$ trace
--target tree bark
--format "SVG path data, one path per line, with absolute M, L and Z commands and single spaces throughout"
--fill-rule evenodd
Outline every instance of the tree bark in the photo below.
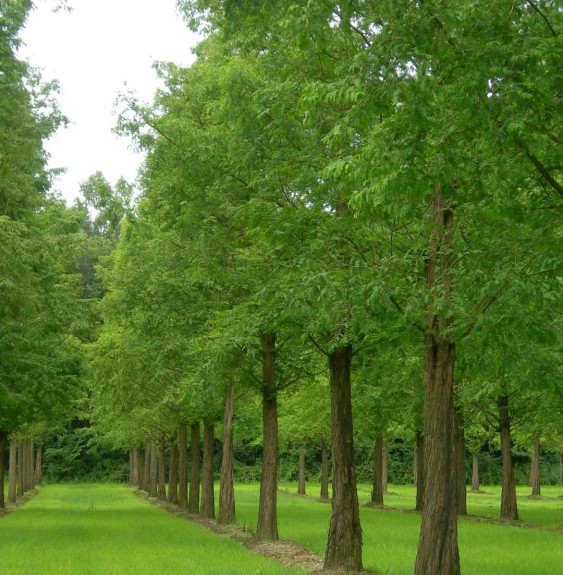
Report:
M 453 211 L 437 185 L 435 195 L 429 206 L 429 214 L 432 218 L 432 226 L 426 258 L 425 273 L 426 285 L 436 306 L 428 309 L 426 319 L 424 366 L 424 465 L 425 472 L 422 520 L 414 575 L 460 575 L 460 567 L 457 530 L 457 500 L 455 454 L 454 388 L 455 344 L 451 339 L 450 332 L 452 317 L 442 309 L 448 309 L 451 295 L 451 248 L 453 232 Z
M 158 474 L 157 447 L 155 443 L 151 442 L 150 445 L 149 479 L 149 486 L 148 493 L 149 497 L 157 498 L 158 482 Z
M 176 505 L 178 504 L 178 446 L 176 442 L 176 438 L 173 438 L 170 443 L 169 477 L 168 500 L 171 504 Z
M 178 466 L 179 470 L 178 475 L 178 505 L 183 508 L 187 508 L 188 504 L 187 470 L 187 424 L 182 422 L 179 426 L 178 435 L 178 451 L 179 455 L 178 460 Z
M 327 445 L 325 440 L 323 440 L 321 450 L 321 481 L 320 498 L 323 500 L 329 500 L 329 488 L 328 490 L 329 482 L 328 459 L 328 450 Z
M 423 508 L 425 489 L 425 481 L 426 471 L 424 467 L 425 458 L 424 457 L 424 445 L 425 445 L 423 433 L 419 430 L 416 431 L 416 443 L 414 461 L 414 478 L 416 489 L 416 498 L 415 509 L 422 512 Z
M 165 441 L 164 434 L 162 434 L 159 444 L 158 467 L 158 499 L 162 501 L 166 501 L 166 492 L 165 459 Z
M 478 463 L 478 453 L 473 451 L 472 458 L 472 473 L 471 492 L 477 493 L 480 492 L 479 464 Z
M 42 480 L 42 445 L 43 444 L 39 443 L 36 448 L 36 453 L 35 470 L 34 481 L 35 485 L 39 485 Z
M 500 516 L 501 520 L 518 520 L 517 503 L 511 449 L 511 435 L 510 424 L 509 403 L 507 394 L 498 397 L 497 404 L 498 404 L 501 447 L 502 471 L 501 511 Z
M 305 468 L 305 449 L 301 448 L 299 450 L 299 454 L 298 485 L 298 495 L 306 495 L 306 491 Z
M 190 513 L 199 514 L 200 495 L 200 466 L 201 456 L 200 433 L 200 421 L 190 424 L 191 434 L 191 462 L 190 485 L 188 504 L 188 510 Z
M 201 499 L 200 514 L 203 518 L 210 519 L 215 519 L 214 481 L 214 425 L 204 421 L 204 438 L 203 442 L 204 446 L 202 473 L 202 486 Z
M 7 442 L 8 438 L 8 434 L 6 431 L 0 430 L 0 509 L 5 508 L 4 480 L 4 461 Z
M 262 404 L 263 426 L 263 452 L 262 471 L 257 529 L 257 537 L 261 540 L 278 540 L 277 513 L 278 434 L 278 423 L 277 392 L 275 382 L 275 376 L 276 334 L 266 332 L 261 335 L 262 351 Z
M 10 441 L 9 466 L 9 481 L 8 498 L 8 502 L 14 504 L 16 503 L 17 493 L 17 447 L 18 443 L 16 438 L 12 437 Z
M 138 451 L 137 447 L 130 448 L 130 468 L 129 485 L 132 487 L 138 487 L 139 483 L 138 468 Z
M 25 454 L 24 445 L 23 441 L 18 441 L 17 448 L 17 467 L 18 471 L 17 484 L 17 496 L 20 497 L 24 495 L 24 491 L 25 485 L 24 486 Z
M 532 496 L 537 497 L 541 497 L 540 476 L 540 440 L 539 435 L 536 435 L 534 441 L 534 449 L 532 458 L 531 465 L 530 481 L 532 489 Z
M 463 423 L 463 414 L 459 406 L 455 408 L 455 445 L 456 467 L 457 502 L 457 507 L 458 515 L 467 515 L 466 471 L 465 466 L 465 437 Z
M 334 350 L 329 356 L 329 375 L 331 395 L 333 493 L 332 500 L 332 511 L 323 568 L 328 569 L 348 571 L 362 571 L 362 536 L 359 513 L 359 504 L 357 494 L 354 454 L 353 429 L 350 374 L 351 370 L 352 348 L 346 345 Z
M 144 447 L 139 447 L 138 450 L 137 466 L 138 482 L 138 490 L 146 490 L 147 486 L 144 482 L 144 473 L 146 453 Z
M 32 438 L 27 438 L 25 441 L 26 458 L 24 487 L 25 491 L 32 491 L 34 488 L 34 446 Z
M 382 464 L 382 484 L 383 494 L 387 493 L 388 483 L 388 445 L 386 440 L 383 445 Z
M 372 480 L 372 484 L 371 503 L 375 505 L 382 506 L 384 505 L 383 496 L 384 491 L 383 488 L 383 436 L 378 435 L 374 444 L 374 462 Z
M 150 470 L 151 454 L 152 456 L 151 449 L 151 444 L 148 442 L 146 442 L 145 447 L 145 455 L 143 473 L 143 482 L 144 488 L 148 493 L 150 490 Z
M 226 392 L 223 422 L 223 437 L 222 458 L 220 482 L 218 523 L 222 524 L 232 524 L 236 523 L 235 503 L 234 492 L 234 463 L 233 440 L 234 397 L 234 377 L 231 377 L 230 384 Z

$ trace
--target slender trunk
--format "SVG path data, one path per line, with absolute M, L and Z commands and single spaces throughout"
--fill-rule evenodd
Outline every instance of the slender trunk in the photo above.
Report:
M 236 523 L 235 503 L 234 492 L 234 463 L 233 440 L 233 431 L 232 427 L 234 415 L 234 377 L 231 377 L 230 384 L 226 393 L 223 422 L 223 441 L 220 483 L 218 522 L 222 524 L 232 524 Z
M 188 504 L 187 470 L 187 424 L 182 422 L 179 426 L 178 435 L 178 450 L 179 454 L 178 461 L 178 466 L 179 470 L 178 475 L 178 505 L 183 508 L 187 508 Z
M 162 501 L 166 500 L 166 487 L 165 464 L 165 439 L 163 433 L 160 438 L 159 446 L 158 467 L 158 499 Z
M 4 463 L 5 453 L 8 437 L 8 433 L 0 429 L 0 509 L 6 508 L 5 507 L 4 482 Z
M 215 519 L 214 484 L 214 425 L 204 421 L 204 437 L 203 441 L 204 447 L 202 471 L 202 487 L 200 512 L 201 516 L 207 519 Z
M 144 488 L 147 492 L 150 491 L 150 470 L 151 454 L 152 456 L 151 449 L 151 444 L 148 442 L 146 442 L 145 447 L 145 456 L 143 472 L 143 482 Z
M 42 445 L 41 443 L 37 445 L 36 450 L 35 473 L 34 479 L 35 481 L 35 485 L 41 484 L 42 478 Z
M 328 449 L 327 444 L 325 440 L 322 441 L 321 456 L 321 481 L 320 498 L 323 500 L 329 500 L 329 488 L 328 490 L 329 482 L 328 457 Z
M 129 448 L 128 452 L 129 454 L 129 480 L 128 484 L 129 486 L 133 486 L 134 473 L 133 469 L 136 464 L 134 457 L 134 453 L 133 448 Z
M 263 375 L 262 386 L 263 442 L 263 452 L 262 471 L 257 529 L 257 537 L 261 540 L 279 540 L 277 521 L 277 483 L 278 461 L 278 422 L 277 393 L 275 383 L 275 377 L 276 333 L 263 333 L 261 337 L 262 345 L 262 363 Z
M 382 487 L 383 493 L 386 493 L 388 489 L 388 445 L 386 440 L 383 445 L 382 462 Z
M 352 350 L 351 346 L 343 346 L 334 350 L 329 356 L 329 373 L 331 397 L 332 443 L 333 488 L 332 513 L 324 562 L 324 569 L 352 571 L 362 571 L 362 535 L 360 522 L 355 470 L 350 375 L 351 370 Z
M 305 468 L 305 450 L 302 448 L 300 448 L 299 453 L 299 458 L 298 481 L 298 494 L 302 495 L 306 495 L 306 491 Z
M 384 505 L 383 496 L 383 450 L 383 436 L 378 435 L 374 444 L 374 462 L 372 480 L 372 484 L 371 503 L 375 505 L 382 506 Z
M 532 496 L 538 497 L 541 495 L 540 480 L 540 440 L 539 435 L 536 435 L 534 441 L 534 450 L 531 465 L 531 475 L 530 473 L 532 492 Z
M 178 504 L 178 454 L 179 456 L 178 447 L 176 442 L 176 438 L 173 438 L 170 443 L 169 477 L 168 500 L 171 504 L 176 505 Z
M 426 471 L 424 467 L 425 458 L 424 457 L 424 434 L 419 430 L 417 430 L 416 437 L 416 442 L 414 462 L 414 477 L 416 489 L 416 500 L 415 509 L 422 512 L 423 508 L 425 489 L 425 483 Z
M 454 420 L 455 422 L 455 445 L 456 467 L 457 502 L 457 507 L 458 515 L 467 515 L 466 473 L 465 464 L 465 437 L 463 423 L 463 414 L 460 407 L 456 407 Z
M 26 466 L 25 485 L 24 487 L 26 491 L 32 491 L 34 488 L 34 444 L 32 438 L 28 438 L 26 441 Z
M 151 442 L 150 447 L 149 479 L 149 489 L 148 491 L 149 497 L 157 498 L 158 480 L 158 474 L 157 476 L 158 469 L 157 452 L 157 448 L 156 444 Z
M 129 485 L 132 487 L 138 487 L 139 482 L 138 467 L 138 451 L 137 447 L 130 448 L 130 474 Z
M 501 445 L 502 475 L 501 512 L 500 516 L 501 520 L 518 520 L 517 503 L 511 449 L 511 440 L 510 419 L 508 399 L 507 395 L 498 396 L 498 405 Z
M 424 365 L 424 467 L 426 471 L 424 481 L 424 497 L 421 526 L 414 575 L 460 575 L 460 567 L 457 530 L 457 497 L 455 465 L 454 380 L 455 352 L 455 343 L 451 340 L 450 329 L 453 319 L 449 314 L 442 311 L 444 307 L 448 310 L 452 284 L 450 274 L 452 262 L 453 211 L 437 186 L 436 194 L 429 206 L 429 213 L 433 219 L 426 259 L 425 276 L 427 288 L 432 295 L 437 307 L 428 310 L 426 321 Z
M 17 484 L 17 496 L 20 497 L 24 495 L 24 491 L 25 487 L 24 482 L 25 458 L 24 441 L 18 441 L 17 448 L 17 467 L 18 471 Z
M 195 514 L 199 514 L 200 490 L 200 466 L 201 456 L 200 433 L 200 423 L 199 421 L 190 425 L 191 433 L 191 462 L 190 485 L 188 505 L 188 511 Z
M 143 447 L 138 448 L 138 452 L 137 464 L 138 486 L 138 490 L 145 490 L 147 486 L 145 485 L 144 480 L 144 471 L 146 454 L 144 446 Z
M 9 481 L 8 498 L 8 502 L 13 504 L 16 503 L 17 490 L 17 445 L 18 443 L 16 438 L 12 437 L 10 441 L 9 466 Z
M 479 466 L 478 461 L 478 453 L 473 451 L 472 458 L 472 473 L 471 492 L 479 492 L 480 490 Z

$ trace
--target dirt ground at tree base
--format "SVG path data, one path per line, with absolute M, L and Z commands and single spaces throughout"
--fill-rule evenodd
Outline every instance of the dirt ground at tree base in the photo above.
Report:
M 222 525 L 211 519 L 205 519 L 199 516 L 189 513 L 184 509 L 164 501 L 148 497 L 145 492 L 135 491 L 136 495 L 147 499 L 150 503 L 155 504 L 178 517 L 184 518 L 205 527 L 220 536 L 226 536 L 241 543 L 252 552 L 268 557 L 283 565 L 309 575 L 365 575 L 371 572 L 348 572 L 328 570 L 323 570 L 324 557 L 311 551 L 292 541 L 283 540 L 273 541 L 259 541 L 252 530 L 236 525 Z

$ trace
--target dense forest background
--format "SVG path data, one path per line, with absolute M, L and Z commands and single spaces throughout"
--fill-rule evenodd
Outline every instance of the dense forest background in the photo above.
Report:
M 155 66 L 165 85 L 148 104 L 128 93 L 119 98 L 117 130 L 147 155 L 136 186 L 122 179 L 113 187 L 99 171 L 80 185 L 81 199 L 71 208 L 49 190 L 55 173 L 47 171 L 43 142 L 67 121 L 56 102 L 57 87 L 17 58 L 18 34 L 32 5 L 28 2 L 0 0 L 0 452 L 9 471 L 8 500 L 27 487 L 18 478 L 37 460 L 36 479 L 89 481 L 132 481 L 155 494 L 167 479 L 172 500 L 209 514 L 209 478 L 221 478 L 220 516 L 228 508 L 234 521 L 233 481 L 262 481 L 257 537 L 277 539 L 275 496 L 278 478 L 327 481 L 330 466 L 333 511 L 324 566 L 361 570 L 361 544 L 356 481 L 372 482 L 374 502 L 382 505 L 384 479 L 397 483 L 416 481 L 423 518 L 416 572 L 457 573 L 457 536 L 453 523 L 463 510 L 466 482 L 503 483 L 502 518 L 517 519 L 514 482 L 529 482 L 539 497 L 540 482 L 561 482 L 562 426 L 562 140 L 561 103 L 563 47 L 560 41 L 563 13 L 556 2 L 423 2 L 197 1 L 177 3 L 188 24 L 203 35 L 189 70 L 162 61 Z M 438 559 L 433 541 L 444 541 Z

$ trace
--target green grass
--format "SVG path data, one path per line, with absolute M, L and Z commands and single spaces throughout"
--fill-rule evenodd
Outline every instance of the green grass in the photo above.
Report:
M 5 575 L 181 575 L 189 574 L 246 575 L 250 574 L 279 575 L 296 574 L 293 570 L 282 567 L 267 559 L 250 553 L 241 544 L 226 538 L 221 538 L 209 531 L 188 521 L 175 517 L 135 496 L 124 486 L 112 485 L 49 485 L 24 506 L 17 509 L 11 514 L 0 519 L 0 574 Z

